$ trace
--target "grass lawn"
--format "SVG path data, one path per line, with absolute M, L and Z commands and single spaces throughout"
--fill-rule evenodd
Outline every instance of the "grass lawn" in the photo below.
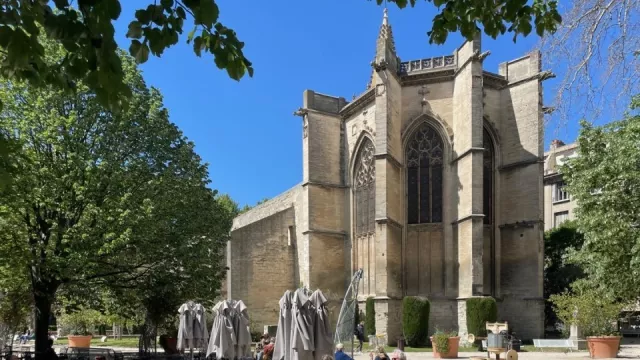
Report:
M 120 340 L 110 339 L 105 342 L 101 342 L 99 338 L 94 338 L 91 343 L 91 347 L 113 347 L 138 348 L 139 339 L 136 337 L 133 338 L 124 338 Z M 67 339 L 60 339 L 55 342 L 54 345 L 67 345 L 68 343 Z

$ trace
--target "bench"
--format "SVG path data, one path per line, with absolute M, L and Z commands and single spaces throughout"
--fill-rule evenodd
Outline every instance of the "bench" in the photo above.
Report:
M 535 348 L 565 348 L 570 350 L 577 349 L 577 345 L 576 341 L 569 339 L 534 339 L 533 342 Z
M 116 352 L 109 348 L 67 348 L 60 352 L 64 358 L 71 360 L 121 360 L 123 357 L 121 352 Z

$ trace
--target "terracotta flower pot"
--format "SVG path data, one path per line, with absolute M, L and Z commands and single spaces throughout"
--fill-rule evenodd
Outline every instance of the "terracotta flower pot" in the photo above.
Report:
M 458 357 L 458 353 L 460 337 L 448 337 L 448 353 L 444 354 L 439 353 L 435 344 L 433 341 L 433 337 L 430 337 L 432 344 L 433 353 L 435 358 L 449 359 Z
M 604 336 L 600 337 L 587 337 L 587 342 L 591 358 L 616 358 L 618 353 L 621 338 L 617 336 Z
M 170 337 L 166 337 L 166 348 L 162 349 L 168 354 L 175 354 L 179 353 L 177 349 L 177 338 Z
M 88 335 L 90 336 L 68 336 L 68 346 L 71 348 L 89 348 L 91 343 L 92 337 L 92 336 Z

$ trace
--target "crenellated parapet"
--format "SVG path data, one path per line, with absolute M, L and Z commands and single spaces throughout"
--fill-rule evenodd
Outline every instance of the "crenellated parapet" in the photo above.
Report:
M 400 62 L 399 74 L 404 75 L 427 71 L 435 70 L 439 70 L 447 68 L 456 68 L 457 66 L 456 55 L 447 55 L 445 56 L 441 56 L 421 59 L 404 62 Z

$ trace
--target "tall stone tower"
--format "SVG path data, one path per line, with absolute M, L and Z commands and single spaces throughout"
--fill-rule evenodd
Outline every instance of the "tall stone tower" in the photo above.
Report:
M 303 183 L 235 219 L 229 250 L 228 296 L 243 299 L 252 310 L 254 323 L 277 324 L 277 301 L 284 291 L 302 285 L 323 290 L 330 297 L 334 320 L 351 274 L 361 267 L 364 271 L 359 301 L 374 297 L 377 333 L 384 333 L 392 344 L 401 333 L 402 297 L 423 296 L 431 300 L 430 328 L 453 329 L 467 333 L 466 306 L 468 298 L 491 296 L 497 299 L 500 319 L 508 321 L 521 337 L 530 339 L 543 334 L 543 213 L 542 81 L 552 74 L 541 71 L 539 53 L 532 53 L 501 65 L 498 74 L 483 70 L 483 61 L 490 52 L 482 52 L 480 37 L 465 43 L 452 54 L 402 62 L 398 56 L 386 9 L 377 39 L 371 75 L 366 91 L 351 101 L 306 90 L 302 108 L 295 113 L 302 117 L 303 157 Z M 269 248 L 268 261 L 262 253 Z

